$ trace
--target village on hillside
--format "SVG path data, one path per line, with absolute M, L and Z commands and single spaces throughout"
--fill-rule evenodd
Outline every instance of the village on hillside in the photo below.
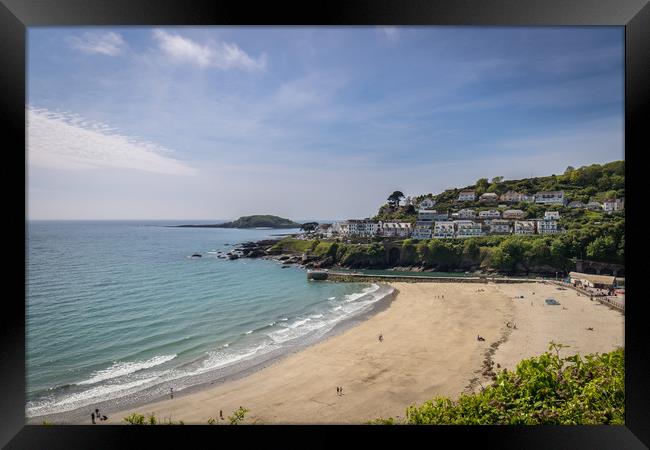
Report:
M 528 195 L 513 191 L 509 191 L 501 195 L 489 192 L 477 196 L 475 190 L 461 190 L 455 201 L 459 207 L 441 211 L 436 210 L 436 201 L 428 196 L 418 203 L 412 197 L 405 197 L 404 206 L 412 207 L 417 213 L 417 218 L 414 222 L 406 221 L 388 221 L 367 219 L 354 219 L 326 224 L 320 224 L 315 232 L 325 238 L 350 237 L 362 238 L 381 237 L 391 237 L 421 239 L 465 238 L 489 235 L 506 235 L 511 234 L 522 235 L 563 233 L 563 229 L 558 224 L 560 217 L 560 210 L 548 210 L 543 212 L 543 217 L 530 218 L 522 209 L 509 209 L 507 205 L 521 202 L 575 209 L 579 208 L 604 212 L 608 214 L 624 210 L 624 199 L 620 198 L 607 199 L 602 203 L 595 201 L 585 203 L 578 201 L 567 202 L 563 191 L 540 191 L 533 195 Z M 389 199 L 393 208 L 400 206 L 400 202 L 403 194 L 397 190 Z

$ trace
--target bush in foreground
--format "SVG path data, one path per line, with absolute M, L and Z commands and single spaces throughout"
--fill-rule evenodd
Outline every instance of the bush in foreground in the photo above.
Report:
M 504 370 L 498 374 L 495 382 L 477 394 L 463 395 L 456 401 L 442 397 L 438 397 L 419 406 L 412 406 L 407 409 L 406 424 L 454 424 L 465 425 L 484 424 L 529 425 L 554 424 L 573 425 L 601 424 L 624 425 L 624 349 L 618 349 L 609 353 L 587 355 L 583 358 L 578 355 L 560 358 L 559 350 L 565 346 L 551 342 L 549 351 L 539 356 L 521 361 L 513 372 Z M 396 424 L 393 418 L 374 420 L 373 424 Z

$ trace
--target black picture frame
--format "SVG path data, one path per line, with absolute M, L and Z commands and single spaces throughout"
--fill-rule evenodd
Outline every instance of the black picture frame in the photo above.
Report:
M 392 437 L 405 446 L 410 439 L 422 439 L 433 445 L 444 439 L 459 447 L 470 441 L 487 448 L 586 448 L 627 449 L 646 448 L 650 443 L 649 348 L 644 299 L 641 294 L 643 237 L 640 232 L 642 204 L 643 152 L 648 150 L 650 69 L 650 7 L 647 0 L 506 0 L 404 1 L 370 0 L 287 3 L 232 1 L 112 0 L 0 0 L 0 80 L 3 86 L 0 105 L 5 153 L 12 159 L 3 165 L 4 193 L 10 207 L 3 220 L 9 227 L 5 240 L 12 248 L 6 253 L 11 259 L 5 270 L 7 285 L 13 288 L 3 294 L 0 366 L 0 444 L 9 448 L 100 448 L 131 447 L 135 438 L 159 441 L 161 446 L 169 447 L 175 438 L 181 442 L 199 438 L 218 439 L 221 445 L 225 437 L 236 438 L 239 445 L 260 437 L 278 445 L 284 445 L 287 438 L 318 440 L 320 444 L 341 445 L 351 432 L 380 443 Z M 629 292 L 625 324 L 626 372 L 626 426 L 454 427 L 316 427 L 219 427 L 25 426 L 25 304 L 25 265 L 20 266 L 12 256 L 26 253 L 20 238 L 25 238 L 26 198 L 17 194 L 18 186 L 26 187 L 25 171 L 18 170 L 25 162 L 25 123 L 26 27 L 80 25 L 454 25 L 505 26 L 573 26 L 616 25 L 625 27 L 625 122 L 626 196 L 626 233 L 633 245 L 626 247 L 626 288 Z

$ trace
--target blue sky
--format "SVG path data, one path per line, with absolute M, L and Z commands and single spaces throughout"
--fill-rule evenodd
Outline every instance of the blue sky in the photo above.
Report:
M 28 157 L 28 216 L 32 219 L 225 219 L 250 214 L 275 214 L 296 219 L 366 217 L 372 215 L 394 189 L 413 196 L 471 184 L 481 177 L 503 176 L 510 179 L 561 173 L 566 167 L 624 159 L 624 31 L 622 27 L 487 28 L 483 27 L 76 27 L 72 28 L 32 28 L 28 29 L 27 104 Z

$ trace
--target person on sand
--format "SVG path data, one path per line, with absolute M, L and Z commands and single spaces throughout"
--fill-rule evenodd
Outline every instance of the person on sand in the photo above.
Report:
M 96 424 L 95 419 L 95 413 L 93 412 L 91 412 L 91 418 L 92 424 Z
M 343 389 L 344 388 L 340 387 L 340 395 L 343 395 Z
M 220 419 L 223 420 L 224 420 L 223 413 L 222 409 L 221 411 L 220 409 Z
M 336 389 L 337 391 L 337 397 L 340 393 L 340 389 L 337 385 Z
M 379 337 L 379 341 L 383 343 L 383 334 L 380 334 Z
M 102 416 L 101 420 L 104 421 L 105 421 L 109 418 L 105 415 L 102 415 Z

